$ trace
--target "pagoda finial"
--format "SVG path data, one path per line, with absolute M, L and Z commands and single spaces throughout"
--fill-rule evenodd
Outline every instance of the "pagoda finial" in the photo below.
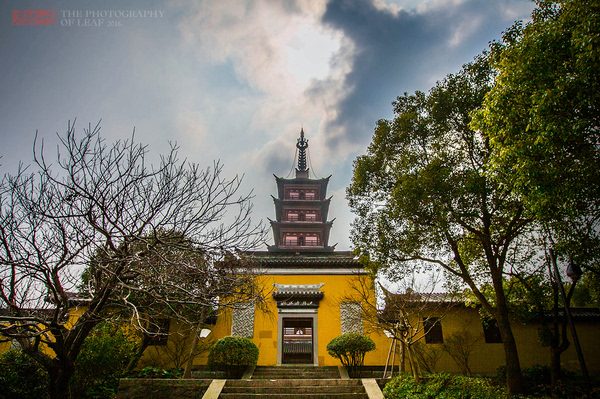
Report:
M 308 147 L 308 141 L 304 136 L 303 126 L 300 133 L 300 137 L 297 142 L 296 147 L 297 147 L 299 151 L 298 160 L 298 171 L 305 171 L 307 170 L 306 159 L 306 150 Z

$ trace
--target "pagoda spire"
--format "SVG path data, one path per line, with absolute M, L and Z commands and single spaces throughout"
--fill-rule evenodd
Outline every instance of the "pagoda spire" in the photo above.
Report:
M 308 141 L 304 136 L 304 132 L 302 127 L 300 134 L 300 137 L 297 142 L 296 147 L 297 147 L 299 151 L 298 160 L 298 166 L 297 171 L 307 171 L 306 156 L 306 151 L 308 147 Z

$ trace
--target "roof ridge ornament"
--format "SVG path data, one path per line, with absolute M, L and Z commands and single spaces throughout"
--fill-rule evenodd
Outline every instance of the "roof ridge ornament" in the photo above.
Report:
M 306 156 L 306 151 L 308 147 L 308 140 L 304 136 L 303 126 L 300 133 L 300 137 L 297 141 L 296 147 L 297 147 L 299 151 L 298 160 L 298 167 L 297 172 L 303 171 L 307 171 Z

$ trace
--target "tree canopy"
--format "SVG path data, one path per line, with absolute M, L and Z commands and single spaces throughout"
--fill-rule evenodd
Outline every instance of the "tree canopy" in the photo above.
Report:
M 526 24 L 517 23 L 505 32 L 501 42 L 492 43 L 491 64 L 497 74 L 495 83 L 474 120 L 474 128 L 485 132 L 493 149 L 490 161 L 491 169 L 497 181 L 509 187 L 520 197 L 537 219 L 552 227 L 558 244 L 567 244 L 564 251 L 584 264 L 597 263 L 600 258 L 600 112 L 600 8 L 597 1 L 581 0 L 558 0 L 554 1 L 538 1 L 531 21 Z
M 492 71 L 484 54 L 458 72 L 441 81 L 427 94 L 420 92 L 400 97 L 393 103 L 395 116 L 394 120 L 379 120 L 368 153 L 355 160 L 353 180 L 346 192 L 351 208 L 359 216 L 353 224 L 352 239 L 357 251 L 368 254 L 373 265 L 393 279 L 417 269 L 437 267 L 462 280 L 473 292 L 482 305 L 497 321 L 503 336 L 509 377 L 509 389 L 516 393 L 522 389 L 518 356 L 508 317 L 508 308 L 502 280 L 508 273 L 517 271 L 507 259 L 517 245 L 516 238 L 526 232 L 532 220 L 525 216 L 523 206 L 511 192 L 487 177 L 487 164 L 491 150 L 486 136 L 470 128 L 471 112 L 479 107 L 493 82 Z M 487 281 L 494 289 L 494 302 L 489 301 L 479 288 Z

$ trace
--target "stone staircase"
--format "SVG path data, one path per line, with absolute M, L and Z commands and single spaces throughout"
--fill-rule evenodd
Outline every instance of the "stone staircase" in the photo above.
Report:
M 277 367 L 257 366 L 254 370 L 251 377 L 253 380 L 264 379 L 274 380 L 285 379 L 340 379 L 340 374 L 337 367 L 325 367 L 303 366 L 293 367 L 285 366 Z
M 251 379 L 233 380 L 226 380 L 218 398 L 236 399 L 265 398 L 334 399 L 369 399 L 361 380 L 353 379 L 340 379 L 340 374 L 337 367 L 256 367 Z

